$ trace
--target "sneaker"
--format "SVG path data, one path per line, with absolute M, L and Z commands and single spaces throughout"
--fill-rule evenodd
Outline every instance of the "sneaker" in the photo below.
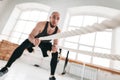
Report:
M 53 76 L 54 77 L 50 77 L 49 80 L 55 80 L 57 79 Z
M 3 67 L 0 71 L 0 77 L 7 73 L 8 71 L 7 67 Z

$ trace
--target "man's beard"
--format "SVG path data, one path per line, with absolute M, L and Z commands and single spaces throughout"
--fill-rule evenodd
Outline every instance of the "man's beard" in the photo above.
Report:
M 55 26 L 51 24 L 53 23 L 50 22 L 51 29 L 52 28 L 56 27 Z

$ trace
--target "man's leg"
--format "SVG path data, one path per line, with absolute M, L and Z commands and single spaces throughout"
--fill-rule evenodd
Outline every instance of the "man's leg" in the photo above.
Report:
M 54 53 L 52 53 L 52 57 L 50 63 L 50 67 L 51 71 L 50 69 L 50 75 L 51 75 L 49 79 L 50 80 L 56 80 L 54 76 L 57 64 L 58 60 L 58 52 L 57 51 Z M 52 43 L 48 42 L 48 43 L 41 42 L 39 46 L 41 49 L 43 56 L 45 57 L 49 56 L 47 54 L 48 49 L 50 52 L 52 49 Z
M 29 51 L 27 52 L 32 53 L 34 51 L 33 47 L 30 47 L 26 49 Z
M 0 76 L 4 75 L 7 71 L 8 73 L 8 67 L 10 67 L 14 61 L 20 57 L 25 49 L 29 47 L 33 46 L 33 45 L 27 38 L 20 46 L 15 49 L 12 55 L 5 66 L 6 67 L 3 67 L 0 71 Z
M 58 52 L 54 52 L 56 53 L 52 53 L 52 57 L 50 62 L 51 74 L 50 80 L 56 80 L 54 76 L 56 70 L 58 59 Z
M 41 42 L 39 45 L 40 50 L 41 49 L 43 57 L 48 57 L 47 51 L 49 50 L 50 52 L 52 48 L 51 49 L 52 45 L 52 43 L 48 42 L 47 43 L 45 42 Z

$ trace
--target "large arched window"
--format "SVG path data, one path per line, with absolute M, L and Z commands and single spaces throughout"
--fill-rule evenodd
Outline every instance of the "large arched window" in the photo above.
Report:
M 21 41 L 22 41 L 28 37 L 28 35 L 32 30 L 35 26 L 38 21 L 42 21 L 47 20 L 48 14 L 48 12 L 37 10 L 33 10 L 35 9 L 31 10 L 27 10 L 22 12 L 17 21 L 13 29 L 9 38 L 10 41 L 17 43 L 21 43 Z
M 112 37 L 112 33 L 111 31 L 113 30 L 107 30 L 100 32 L 96 32 L 83 35 L 79 36 L 70 37 L 65 39 L 64 43 L 64 47 L 67 47 L 73 49 L 77 49 L 81 50 L 94 52 L 105 53 L 110 53 L 111 51 L 111 43 Z M 68 31 L 79 28 L 82 26 L 85 27 L 88 25 L 91 25 L 95 23 L 99 23 L 104 20 L 106 19 L 106 18 L 94 16 L 81 15 L 77 16 L 79 15 L 75 16 L 71 16 L 70 19 L 70 20 L 68 24 L 69 27 L 67 29 Z M 88 56 L 89 55 L 84 55 L 79 53 L 73 52 L 72 51 L 69 58 L 79 60 L 85 62 L 89 62 L 90 64 L 91 60 L 94 64 L 99 64 L 103 65 L 108 67 L 109 65 L 109 61 L 111 60 L 94 57 Z M 103 61 L 102 64 L 100 63 L 102 62 L 98 63 L 100 62 L 98 61 Z
M 4 38 L 12 42 L 20 44 L 24 39 L 28 38 L 28 36 L 37 23 L 37 22 L 42 21 L 43 21 L 47 20 L 50 8 L 47 6 L 41 4 L 33 3 L 23 3 L 25 4 L 20 4 L 16 6 L 6 25 L 2 33 L 4 36 Z
M 96 32 L 82 35 L 66 38 L 64 40 L 63 46 L 68 48 L 80 50 L 87 51 L 94 53 L 103 53 L 110 54 L 111 52 L 112 36 L 112 29 L 107 29 L 105 30 L 100 32 Z M 110 16 L 110 15 L 104 16 L 98 12 L 98 16 L 95 9 L 95 12 L 93 10 L 93 14 L 92 12 L 88 12 L 87 11 L 87 8 L 90 8 L 90 7 L 85 8 L 82 8 L 78 9 L 72 8 L 71 13 L 69 10 L 68 12 L 68 16 L 70 16 L 66 18 L 68 18 L 66 22 L 67 22 L 65 26 L 68 26 L 64 28 L 67 31 L 78 29 L 82 27 L 85 27 L 89 25 L 91 26 L 92 25 L 95 23 L 100 23 L 105 20 L 110 18 L 107 17 Z M 104 66 L 106 67 L 110 67 L 110 59 L 103 58 L 97 57 L 86 55 L 83 54 L 85 53 L 80 54 L 82 53 L 72 52 L 70 50 L 70 53 L 69 58 L 72 59 L 79 61 L 88 62 L 86 63 L 91 63 Z M 62 54 L 63 57 L 66 57 L 66 54 Z M 67 53 L 66 49 L 65 51 L 64 49 L 64 53 Z M 95 7 L 93 8 L 94 10 L 95 8 Z M 106 15 L 108 13 L 104 14 Z M 91 9 L 88 10 L 89 11 Z M 102 10 L 101 8 L 100 10 Z M 97 7 L 96 8 L 97 10 Z

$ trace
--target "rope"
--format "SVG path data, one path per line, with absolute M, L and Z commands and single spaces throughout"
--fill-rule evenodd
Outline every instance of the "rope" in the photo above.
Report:
M 118 16 L 114 17 L 113 19 L 109 20 L 105 20 L 101 23 L 97 24 L 99 23 L 95 23 L 91 26 L 81 27 L 78 29 L 73 30 L 59 33 L 49 36 L 45 37 L 41 37 L 40 39 L 42 40 L 46 40 L 57 39 L 70 37 L 74 36 L 79 35 L 90 33 L 100 31 L 102 31 L 106 29 L 113 29 L 120 26 L 120 18 L 119 20 Z
M 71 51 L 79 53 L 86 55 L 98 57 L 105 58 L 113 60 L 117 60 L 120 61 L 120 55 L 118 55 L 107 53 L 103 53 L 93 52 L 81 50 L 73 49 L 68 48 L 60 46 L 57 46 L 60 48 Z

